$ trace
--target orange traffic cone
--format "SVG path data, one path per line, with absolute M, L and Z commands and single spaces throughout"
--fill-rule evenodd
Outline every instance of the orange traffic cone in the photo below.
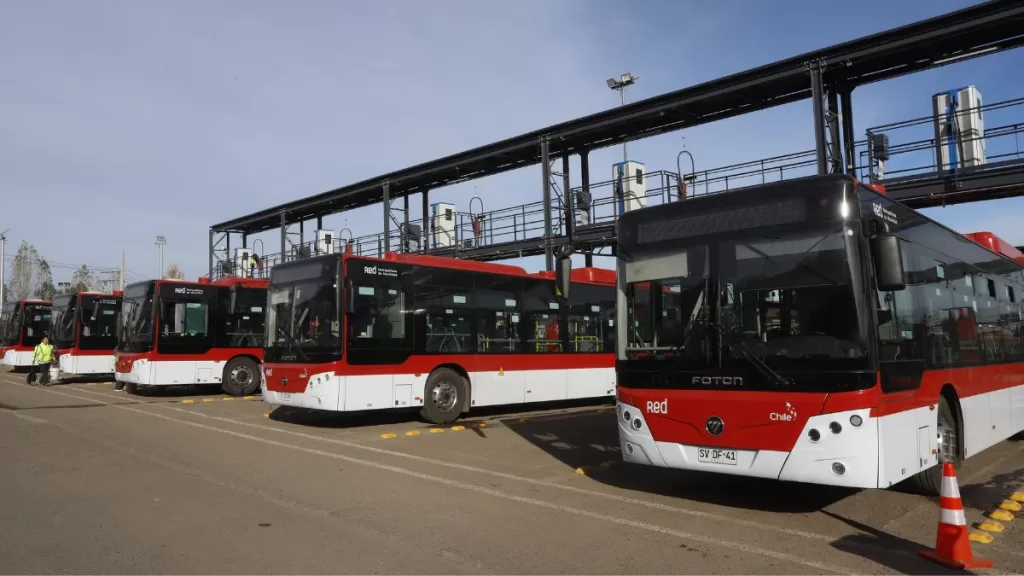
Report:
M 943 475 L 940 493 L 940 515 L 935 550 L 920 551 L 921 556 L 953 569 L 963 569 L 984 568 L 993 566 L 993 562 L 974 558 L 972 552 L 962 503 L 955 474 L 955 469 L 952 463 L 946 462 L 943 466 Z

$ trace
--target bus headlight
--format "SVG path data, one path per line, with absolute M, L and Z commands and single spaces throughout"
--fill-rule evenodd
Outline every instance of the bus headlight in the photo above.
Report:
M 861 426 L 863 422 L 863 420 L 861 416 L 855 414 L 850 417 L 850 422 L 852 426 L 857 427 Z
M 845 473 L 846 469 L 844 465 L 840 462 L 834 462 L 831 467 L 834 474 L 841 476 Z

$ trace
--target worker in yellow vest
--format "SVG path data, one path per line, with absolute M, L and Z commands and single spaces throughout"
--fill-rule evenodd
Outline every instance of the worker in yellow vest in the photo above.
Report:
M 49 342 L 48 337 L 44 335 L 39 344 L 35 347 L 33 361 L 34 365 L 38 365 L 41 372 L 39 384 L 42 386 L 48 386 L 51 384 L 50 379 L 50 367 L 54 360 L 54 351 L 53 347 Z

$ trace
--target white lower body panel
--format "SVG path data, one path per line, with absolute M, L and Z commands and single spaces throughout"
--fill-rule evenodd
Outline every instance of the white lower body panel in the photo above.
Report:
M 287 392 L 267 391 L 265 376 L 261 376 L 262 400 L 270 404 L 336 411 L 355 411 L 422 406 L 427 374 L 419 374 L 340 376 L 327 372 L 310 375 L 305 391 Z M 608 397 L 614 396 L 615 387 L 614 368 L 586 368 L 588 369 L 478 372 L 469 373 L 471 406 L 475 407 Z
M 865 409 L 812 417 L 808 421 L 791 451 L 749 450 L 738 447 L 729 447 L 736 452 L 735 464 L 699 462 L 698 450 L 708 446 L 688 445 L 657 441 L 652 437 L 642 410 L 619 401 L 617 408 L 620 443 L 624 460 L 631 463 L 700 471 L 824 484 L 866 488 L 877 486 L 877 421 L 868 417 L 869 409 Z M 829 424 L 833 421 L 841 422 L 844 428 L 839 435 L 829 432 Z M 821 433 L 818 442 L 812 442 L 807 434 L 812 427 Z M 862 418 L 862 425 L 854 428 L 849 421 L 854 414 Z M 834 462 L 842 463 L 844 470 L 841 475 L 833 471 Z
M 3 357 L 2 364 L 13 367 L 27 367 L 33 365 L 34 351 L 20 351 L 11 349 L 6 351 Z
M 879 417 L 869 417 L 870 408 L 813 416 L 808 420 L 791 451 L 764 451 L 736 449 L 736 465 L 698 462 L 697 455 L 698 446 L 656 441 L 651 435 L 641 410 L 620 401 L 618 424 L 623 457 L 628 462 L 666 467 L 770 478 L 792 481 L 863 488 L 888 488 L 918 473 L 937 465 L 938 405 L 931 405 Z M 1024 430 L 1024 385 L 960 399 L 963 416 L 963 441 L 967 458 Z M 837 422 L 843 430 L 837 435 L 830 431 L 831 422 Z M 821 435 L 817 442 L 810 441 L 809 432 L 813 428 Z M 850 421 L 855 414 L 863 423 L 857 428 Z M 837 474 L 834 465 L 839 463 L 844 474 Z M 624 421 L 623 414 L 629 411 L 630 421 Z M 639 429 L 632 423 L 639 419 Z
M 114 372 L 114 355 L 112 353 L 108 355 L 80 355 L 64 354 L 59 357 L 59 368 L 61 373 L 76 375 L 105 374 L 109 374 Z
M 216 384 L 222 384 L 223 369 L 227 361 L 172 361 L 158 360 L 154 361 L 142 359 L 134 362 L 130 372 L 115 372 L 115 379 L 120 382 L 131 383 L 144 386 L 170 386 Z

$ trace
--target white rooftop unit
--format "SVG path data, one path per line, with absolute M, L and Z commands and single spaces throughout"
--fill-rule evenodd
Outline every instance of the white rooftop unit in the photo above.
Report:
M 454 204 L 443 202 L 432 204 L 431 229 L 431 234 L 433 238 L 433 248 L 451 247 L 455 245 L 455 208 Z
M 646 190 L 645 165 L 641 163 L 632 161 L 626 161 L 613 164 L 613 188 L 615 196 L 616 213 L 621 214 L 646 207 Z
M 251 278 L 256 267 L 256 263 L 252 261 L 253 250 L 249 248 L 237 248 L 235 251 L 235 269 L 238 277 L 247 278 Z
M 334 254 L 334 242 L 337 237 L 336 233 L 331 230 L 315 230 L 315 236 L 314 255 Z
M 983 104 L 982 96 L 975 86 L 967 86 L 959 89 L 938 93 L 933 96 L 933 109 L 936 139 L 936 153 L 940 171 L 947 171 L 952 169 L 976 167 L 986 164 L 983 115 L 981 109 Z

